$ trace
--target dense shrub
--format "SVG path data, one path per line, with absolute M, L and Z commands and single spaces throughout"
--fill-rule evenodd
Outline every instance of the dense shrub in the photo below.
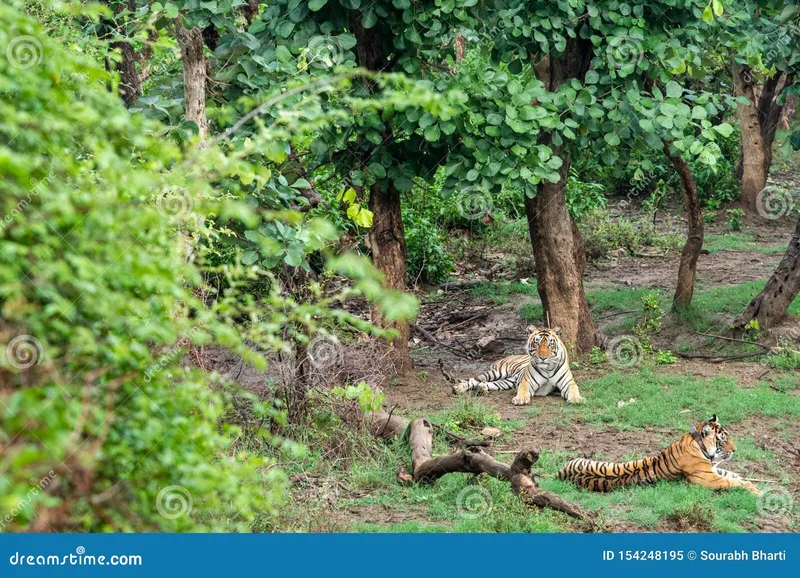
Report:
M 445 245 L 446 240 L 441 228 L 437 226 L 426 217 L 420 215 L 412 210 L 403 210 L 403 216 L 407 249 L 407 282 L 412 285 L 420 283 L 439 283 L 445 281 L 450 273 L 454 268 L 453 258 Z

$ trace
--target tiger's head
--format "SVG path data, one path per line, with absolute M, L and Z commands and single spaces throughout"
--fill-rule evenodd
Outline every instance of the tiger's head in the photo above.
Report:
M 713 415 L 711 419 L 697 426 L 696 430 L 705 448 L 707 454 L 713 463 L 717 463 L 725 461 L 731 458 L 736 449 L 734 442 L 725 428 L 719 423 L 716 415 Z
M 560 340 L 561 328 L 558 326 L 552 329 L 544 328 L 540 329 L 533 326 L 528 326 L 529 336 L 526 345 L 526 352 L 533 358 L 532 360 L 535 365 L 546 364 L 551 361 L 557 361 L 557 357 L 563 345 Z

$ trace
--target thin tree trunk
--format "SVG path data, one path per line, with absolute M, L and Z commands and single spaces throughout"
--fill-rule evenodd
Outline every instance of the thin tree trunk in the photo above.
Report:
M 142 96 L 142 78 L 137 66 L 139 58 L 131 42 L 122 13 L 126 9 L 133 13 L 136 8 L 135 0 L 128 0 L 127 6 L 117 5 L 116 19 L 107 21 L 113 30 L 112 34 L 123 36 L 127 40 L 119 40 L 110 42 L 109 47 L 113 50 L 119 49 L 122 58 L 114 67 L 120 75 L 119 95 L 128 107 L 132 106 Z M 107 70 L 111 69 L 110 63 L 107 58 Z
M 185 120 L 193 122 L 197 125 L 200 137 L 205 137 L 208 133 L 208 125 L 205 105 L 206 95 L 205 91 L 206 77 L 206 60 L 203 53 L 203 37 L 201 28 L 186 29 L 183 24 L 182 17 L 178 16 L 174 19 L 176 37 L 181 54 L 183 68 L 184 90 L 184 112 Z
M 757 87 L 752 70 L 747 66 L 735 64 L 733 70 L 734 88 L 737 95 L 744 96 L 750 101 L 750 105 L 738 104 L 737 110 L 742 136 L 742 149 L 736 171 L 736 177 L 740 181 L 742 205 L 752 213 L 758 212 L 758 195 L 767 187 L 767 180 L 772 161 L 772 146 L 784 106 L 777 104 L 777 99 L 783 88 L 791 84 L 791 79 L 783 75 L 776 75 L 768 79 L 762 87 Z
M 757 108 L 757 99 L 755 95 L 753 74 L 748 67 L 740 65 L 734 65 L 734 86 L 736 94 L 744 96 L 750 101 L 749 105 L 739 103 L 737 107 L 737 114 L 741 128 L 742 149 L 740 161 L 737 167 L 737 173 L 740 177 L 741 202 L 748 211 L 755 213 L 757 209 L 757 199 L 760 192 L 766 187 L 767 177 L 767 162 Z
M 788 308 L 794 300 L 800 291 L 800 218 L 796 225 L 794 233 L 783 258 L 764 288 L 750 303 L 744 314 L 733 324 L 734 328 L 744 328 L 755 318 L 758 322 L 760 329 L 768 329 L 776 326 L 785 318 Z
M 373 224 L 368 234 L 367 241 L 372 253 L 373 264 L 384 274 L 386 286 L 395 290 L 404 291 L 406 287 L 406 245 L 402 219 L 400 194 L 391 182 L 377 182 L 370 187 L 369 207 L 373 214 Z M 372 71 L 386 71 L 388 63 L 383 51 L 382 38 L 379 25 L 368 29 L 362 26 L 362 12 L 353 9 L 350 21 L 352 30 L 357 40 L 356 50 L 358 65 Z M 414 366 L 409 354 L 408 343 L 410 336 L 410 327 L 407 322 L 384 323 L 378 310 L 373 310 L 373 320 L 379 324 L 397 331 L 399 335 L 390 343 L 391 353 L 397 370 L 402 373 Z M 391 136 L 388 132 L 384 135 L 384 141 Z M 374 86 L 369 86 L 373 91 L 378 89 Z
M 385 275 L 385 286 L 402 291 L 405 289 L 406 277 L 406 246 L 401 211 L 401 200 L 399 191 L 390 183 L 386 191 L 381 191 L 381 183 L 376 183 L 371 186 L 369 200 L 369 208 L 373 215 L 373 224 L 368 234 L 367 241 L 372 253 L 373 264 Z M 373 321 L 379 325 L 396 330 L 399 334 L 391 343 L 393 361 L 400 374 L 414 367 L 408 351 L 408 344 L 410 337 L 410 325 L 405 322 L 384 323 L 377 308 L 373 313 Z
M 697 185 L 688 164 L 681 156 L 679 152 L 671 153 L 669 142 L 663 141 L 664 151 L 667 156 L 680 176 L 682 193 L 687 212 L 688 229 L 687 240 L 681 254 L 676 291 L 673 300 L 673 309 L 690 306 L 693 295 L 697 261 L 703 244 L 704 235 L 702 214 L 698 197 Z
M 592 321 L 583 286 L 583 276 L 586 260 L 582 237 L 568 211 L 566 201 L 566 186 L 569 170 L 569 154 L 561 147 L 552 145 L 551 135 L 545 133 L 540 139 L 541 143 L 550 147 L 564 162 L 558 171 L 560 178 L 559 183 L 541 182 L 535 198 L 525 198 L 525 208 L 536 265 L 538 289 L 545 313 L 545 320 L 551 327 L 560 326 L 562 330 L 562 340 L 576 347 L 580 353 L 589 353 L 594 346 L 599 344 L 599 335 Z M 572 78 L 582 79 L 585 75 L 591 56 L 591 45 L 577 39 L 568 40 L 567 50 L 558 57 L 544 57 L 535 67 L 537 78 L 543 82 L 548 90 L 555 91 L 562 84 Z

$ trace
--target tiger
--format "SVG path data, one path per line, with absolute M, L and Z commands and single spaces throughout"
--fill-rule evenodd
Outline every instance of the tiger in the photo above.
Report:
M 762 495 L 760 489 L 737 474 L 720 468 L 719 464 L 731 458 L 736 449 L 734 442 L 725 428 L 719 422 L 714 414 L 711 419 L 694 427 L 657 455 L 644 459 L 620 463 L 580 459 L 575 459 L 566 464 L 558 473 L 558 479 L 571 481 L 576 485 L 593 491 L 606 492 L 624 486 L 640 484 L 651 484 L 661 480 L 685 479 L 692 483 L 714 490 L 722 490 L 734 488 L 743 488 L 756 495 Z
M 585 401 L 581 396 L 571 371 L 566 348 L 560 337 L 561 327 L 539 329 L 534 326 L 530 326 L 524 354 L 510 356 L 494 363 L 487 372 L 475 378 L 464 380 L 453 386 L 453 392 L 458 394 L 473 390 L 482 392 L 517 389 L 516 395 L 512 400 L 513 405 L 525 405 L 530 404 L 532 396 L 545 396 L 557 390 L 569 403 L 581 403 Z

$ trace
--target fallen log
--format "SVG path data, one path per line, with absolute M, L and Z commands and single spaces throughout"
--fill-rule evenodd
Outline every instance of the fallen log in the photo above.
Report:
M 511 466 L 496 461 L 480 447 L 469 447 L 449 455 L 434 458 L 432 454 L 434 426 L 425 418 L 417 418 L 411 422 L 409 429 L 409 443 L 412 453 L 412 468 L 414 481 L 418 483 L 430 483 L 449 473 L 465 473 L 476 474 L 485 473 L 493 477 L 510 482 L 512 490 L 530 507 L 554 509 L 595 526 L 597 516 L 592 512 L 584 510 L 579 506 L 564 500 L 555 494 L 539 487 L 532 476 L 531 467 L 539 458 L 539 452 L 534 449 L 524 450 L 518 453 Z
M 369 421 L 372 434 L 376 437 L 384 439 L 392 439 L 402 436 L 405 431 L 408 424 L 405 419 L 392 413 L 380 412 L 373 412 L 366 415 Z

